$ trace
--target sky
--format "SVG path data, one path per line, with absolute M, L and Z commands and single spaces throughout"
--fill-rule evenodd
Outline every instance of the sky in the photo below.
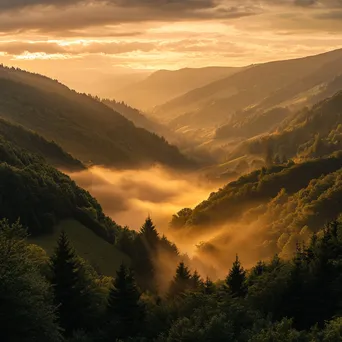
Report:
M 0 0 L 0 63 L 16 66 L 68 82 L 83 82 L 90 79 L 94 82 L 102 82 L 103 78 L 119 74 L 125 75 L 134 71 L 140 75 L 159 69 L 177 69 L 185 67 L 222 66 L 239 66 L 275 60 L 299 57 L 324 52 L 342 47 L 342 0 L 81 0 Z

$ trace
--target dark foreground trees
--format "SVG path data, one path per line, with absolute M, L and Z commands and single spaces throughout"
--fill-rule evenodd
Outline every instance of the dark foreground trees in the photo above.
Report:
M 140 300 L 141 294 L 138 288 L 132 271 L 127 268 L 123 263 L 119 270 L 118 270 L 109 294 L 106 316 L 108 322 L 107 329 L 107 335 L 108 341 L 112 341 L 116 339 L 125 339 L 131 337 L 135 337 L 142 333 L 144 327 L 145 315 L 145 306 Z
M 51 271 L 50 280 L 53 287 L 55 303 L 58 313 L 60 325 L 64 330 L 66 335 L 70 335 L 73 331 L 83 329 L 92 330 L 98 313 L 98 301 L 96 293 L 96 287 L 91 276 L 87 273 L 87 269 L 71 246 L 65 232 L 62 232 L 58 241 L 56 249 L 50 260 L 50 269 Z
M 229 290 L 233 296 L 240 297 L 246 296 L 245 295 L 247 290 L 246 285 L 246 272 L 243 267 L 242 267 L 239 259 L 236 255 L 236 259 L 233 264 L 232 268 L 229 273 L 229 274 L 226 279 L 226 282 L 228 286 Z
M 56 316 L 51 289 L 48 283 L 39 272 L 37 265 L 33 262 L 30 254 L 31 252 L 26 243 L 26 232 L 19 223 L 10 225 L 5 219 L 0 222 L 0 341 L 13 342 L 47 342 L 57 342 L 62 340 L 59 327 L 56 321 Z
M 19 224 L 10 225 L 5 221 L 0 221 L 0 341 L 49 342 L 61 341 L 74 342 L 112 342 L 116 341 L 131 342 L 192 342 L 221 341 L 254 342 L 329 342 L 342 341 L 342 223 L 334 222 L 314 236 L 308 246 L 298 246 L 293 259 L 286 261 L 276 256 L 268 262 L 259 262 L 249 270 L 244 269 L 240 260 L 236 258 L 225 281 L 202 280 L 199 273 L 190 268 L 190 260 L 186 258 L 175 267 L 175 274 L 166 293 L 140 292 L 132 271 L 122 264 L 114 279 L 89 272 L 88 266 L 78 258 L 64 233 L 60 236 L 56 250 L 50 261 L 50 274 L 45 266 L 47 257 L 41 251 L 26 244 L 24 231 Z M 153 234 L 149 235 L 154 239 L 158 245 L 164 240 Z M 48 273 L 50 285 L 39 272 Z

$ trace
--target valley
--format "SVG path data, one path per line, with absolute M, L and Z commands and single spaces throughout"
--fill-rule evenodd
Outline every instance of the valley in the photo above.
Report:
M 204 40 L 189 38 L 182 43 L 194 64 L 183 68 L 175 42 L 160 42 L 152 48 L 160 22 L 153 22 L 146 30 L 118 34 L 131 39 L 150 32 L 151 40 L 138 43 L 113 41 L 110 46 L 92 39 L 75 20 L 75 27 L 68 28 L 68 34 L 84 38 L 61 42 L 52 38 L 60 33 L 55 26 L 41 31 L 33 27 L 27 34 L 40 34 L 42 41 L 28 41 L 29 49 L 15 56 L 28 60 L 45 59 L 44 63 L 76 63 L 81 69 L 71 69 L 81 77 L 72 79 L 63 69 L 65 82 L 20 68 L 0 50 L 0 57 L 10 63 L 0 65 L 0 304 L 0 342 L 192 342 L 221 341 L 254 342 L 342 342 L 341 290 L 342 241 L 342 49 L 333 45 L 317 54 L 295 53 L 287 58 L 245 59 L 225 53 L 224 63 L 211 54 L 212 63 L 202 63 L 199 50 L 209 42 L 222 54 L 226 47 L 216 48 L 221 36 L 214 31 Z M 204 16 L 208 5 L 201 1 L 184 4 L 174 0 L 149 9 L 152 15 L 165 8 L 188 14 L 189 10 L 181 6 L 200 6 L 195 12 Z M 172 49 L 165 55 L 173 61 L 171 69 L 157 68 L 158 50 L 166 46 Z M 70 5 L 18 4 L 24 11 L 32 7 L 39 13 Z M 97 6 L 115 6 L 106 2 L 81 2 L 72 5 L 82 11 L 92 9 L 96 15 Z M 132 26 L 143 9 L 133 2 L 116 4 L 121 10 L 134 7 Z M 31 49 L 38 44 L 49 45 L 49 57 Z M 298 2 L 295 6 L 322 8 L 322 2 Z M 233 8 L 234 15 L 249 16 L 254 7 L 250 6 L 240 13 L 240 7 Z M 232 8 L 218 6 L 216 20 Z M 99 66 L 110 55 L 108 74 Z M 147 54 L 137 67 L 133 62 L 139 53 Z M 82 69 L 92 53 L 99 59 Z M 13 51 L 22 51 L 10 38 L 7 42 Z M 183 35 L 182 26 L 170 35 Z M 163 36 L 171 28 L 163 25 Z M 239 63 L 225 63 L 237 59 Z
M 140 110 L 122 102 L 79 94 L 56 81 L 20 70 L 2 68 L 1 132 L 6 148 L 26 149 L 31 156 L 40 155 L 43 159 L 39 163 L 51 164 L 69 175 L 74 182 L 95 198 L 89 208 L 76 203 L 69 215 L 66 211 L 43 213 L 41 225 L 48 219 L 57 223 L 66 219 L 74 220 L 76 229 L 78 222 L 111 242 L 115 237 L 115 230 L 124 227 L 138 231 L 147 216 L 151 215 L 159 233 L 176 243 L 181 254 L 186 254 L 194 258 L 207 260 L 200 267 L 204 269 L 215 268 L 216 276 L 222 277 L 221 269 L 225 264 L 233 262 L 234 253 L 223 256 L 226 250 L 235 249 L 245 265 L 252 265 L 260 259 L 266 260 L 276 253 L 285 258 L 291 257 L 298 243 L 308 243 L 311 235 L 319 230 L 325 223 L 339 218 L 339 172 L 341 165 L 339 130 L 340 122 L 341 95 L 338 91 L 339 77 L 336 71 L 342 59 L 341 51 L 337 50 L 320 55 L 299 59 L 255 65 L 235 70 L 215 69 L 220 78 L 200 88 L 156 108 L 154 113 Z M 193 119 L 187 125 L 188 129 L 180 128 L 180 123 L 187 114 L 177 116 L 169 108 L 178 101 L 182 110 L 188 110 L 182 99 L 195 103 L 196 94 L 201 94 L 202 106 L 221 118 L 207 114 L 206 121 L 198 121 L 200 111 L 193 112 Z M 231 114 L 208 106 L 203 93 L 222 102 L 224 98 L 229 99 Z M 209 73 L 208 69 L 193 69 L 171 74 L 175 82 L 189 73 Z M 170 121 L 154 116 L 160 111 L 174 118 Z M 34 222 L 36 215 L 26 217 L 19 214 L 23 223 Z M 231 95 L 249 101 L 233 104 Z M 221 122 L 215 133 L 199 135 L 199 130 L 210 132 Z M 234 83 L 235 94 L 222 91 L 229 88 Z M 156 82 L 160 74 L 146 77 Z M 16 168 L 18 163 L 28 164 L 20 159 L 12 163 Z M 105 214 L 99 214 L 98 204 L 102 207 Z M 256 86 L 250 79 L 257 79 L 260 85 Z M 333 64 L 335 68 L 333 74 L 329 71 Z M 241 237 L 237 231 L 244 231 Z M 254 99 L 264 99 L 256 103 Z M 115 223 L 109 223 L 110 217 Z

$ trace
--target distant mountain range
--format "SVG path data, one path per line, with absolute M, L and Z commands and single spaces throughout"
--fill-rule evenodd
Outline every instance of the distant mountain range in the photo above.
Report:
M 242 70 L 242 68 L 220 67 L 208 67 L 206 68 L 189 68 L 172 71 L 162 70 L 156 72 L 141 81 L 123 88 L 119 91 L 114 92 L 112 96 L 114 98 L 118 101 L 123 101 L 134 107 L 145 110 L 150 110 L 157 106 L 162 104 L 186 93 L 194 89 L 202 87 L 213 82 L 234 74 L 235 73 Z
M 331 52 L 309 57 L 268 63 L 251 66 L 226 77 L 189 92 L 155 108 L 154 115 L 164 121 L 168 121 L 173 129 L 178 129 L 182 127 L 201 128 L 208 127 L 217 128 L 225 124 L 237 127 L 242 137 L 247 133 L 239 128 L 242 124 L 240 121 L 257 115 L 261 115 L 277 107 L 285 108 L 294 111 L 306 105 L 310 105 L 327 96 L 331 96 L 337 89 L 339 83 L 335 78 L 342 73 L 342 50 L 336 50 Z M 283 117 L 279 115 L 277 119 L 272 119 L 272 125 L 265 124 L 265 132 L 281 121 Z M 228 137 L 232 133 L 227 129 Z M 221 130 L 220 138 L 224 137 Z

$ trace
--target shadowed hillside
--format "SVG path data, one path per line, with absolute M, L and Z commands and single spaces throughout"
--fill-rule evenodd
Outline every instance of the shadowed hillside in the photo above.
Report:
M 17 70 L 1 67 L 0 72 L 0 117 L 35 131 L 46 139 L 56 141 L 64 149 L 83 162 L 99 164 L 131 167 L 144 164 L 159 163 L 176 167 L 188 167 L 192 164 L 179 152 L 177 148 L 167 143 L 165 139 L 143 129 L 135 127 L 133 123 L 103 104 L 90 97 L 72 91 L 57 82 L 47 78 Z
M 85 169 L 85 166 L 79 161 L 63 150 L 59 145 L 52 141 L 53 142 L 48 141 L 41 136 L 34 132 L 26 129 L 22 126 L 13 124 L 3 119 L 0 119 L 0 135 L 4 137 L 7 140 L 33 153 L 37 154 L 45 158 L 48 162 L 56 167 L 72 171 L 79 171 Z

